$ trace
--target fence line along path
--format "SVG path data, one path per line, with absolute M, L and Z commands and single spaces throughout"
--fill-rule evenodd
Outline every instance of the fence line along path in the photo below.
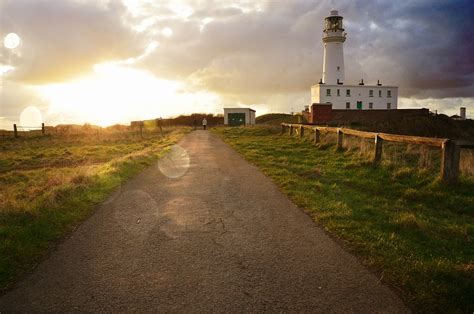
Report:
M 313 140 L 315 144 L 320 142 L 320 136 L 321 132 L 337 134 L 337 148 L 342 150 L 343 144 L 343 139 L 344 135 L 348 135 L 368 139 L 373 139 L 375 144 L 373 162 L 376 164 L 380 163 L 382 155 L 384 141 L 431 146 L 440 148 L 442 156 L 440 174 L 443 181 L 447 183 L 453 183 L 457 181 L 459 176 L 460 152 L 461 148 L 465 148 L 474 149 L 474 141 L 460 141 L 443 138 L 436 138 L 413 136 L 402 135 L 362 131 L 346 128 L 333 127 L 298 124 L 281 123 L 281 134 L 284 134 L 288 128 L 290 136 L 296 133 L 302 138 L 307 130 L 311 131 L 315 134 Z

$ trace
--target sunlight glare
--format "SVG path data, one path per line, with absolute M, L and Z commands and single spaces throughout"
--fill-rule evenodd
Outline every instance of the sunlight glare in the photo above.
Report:
M 208 112 L 216 111 L 215 107 L 218 102 L 218 97 L 214 94 L 205 92 L 191 93 L 183 92 L 183 83 L 158 78 L 148 71 L 134 69 L 114 63 L 103 63 L 94 66 L 94 74 L 75 81 L 65 83 L 44 85 L 38 88 L 40 93 L 50 105 L 49 109 L 55 112 L 62 112 L 70 116 L 74 116 L 76 121 L 81 121 L 103 126 L 113 125 L 119 123 L 128 124 L 134 120 L 152 119 L 160 117 L 167 117 L 187 112 L 193 112 L 203 108 Z
M 162 31 L 161 33 L 166 37 L 171 37 L 173 34 L 173 30 L 171 28 L 167 27 L 165 27 Z
M 43 121 L 43 119 L 41 111 L 35 106 L 29 106 L 24 109 L 23 110 L 20 115 L 19 127 L 23 129 L 28 130 L 37 128 L 41 128 L 41 124 Z

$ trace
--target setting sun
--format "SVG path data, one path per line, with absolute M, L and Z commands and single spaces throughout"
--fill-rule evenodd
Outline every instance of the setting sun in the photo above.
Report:
M 132 120 L 147 119 L 158 117 L 166 117 L 178 114 L 184 110 L 200 110 L 213 111 L 212 105 L 217 102 L 217 95 L 203 92 L 197 93 L 190 93 L 185 91 L 182 83 L 175 81 L 159 79 L 149 72 L 111 63 L 94 65 L 94 74 L 74 81 L 57 84 L 51 84 L 38 87 L 39 93 L 50 103 L 49 114 L 58 114 L 68 121 L 66 115 L 71 115 L 81 121 L 104 126 L 120 123 L 127 123 Z

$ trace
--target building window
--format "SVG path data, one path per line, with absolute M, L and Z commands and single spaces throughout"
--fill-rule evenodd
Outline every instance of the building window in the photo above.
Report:
M 379 92 L 379 97 L 382 97 L 382 91 L 381 90 L 377 91 Z
M 337 96 L 340 96 L 340 89 L 337 89 Z
M 350 109 L 350 102 L 346 102 L 346 109 Z
M 387 103 L 387 109 L 391 109 L 391 103 Z
M 331 89 L 327 89 L 326 92 L 326 96 L 331 96 Z
M 391 96 L 391 91 L 389 90 L 387 90 L 387 97 L 390 98 Z
M 350 89 L 347 89 L 346 92 L 346 97 L 350 97 L 351 96 L 350 91 Z
M 337 71 L 340 71 L 340 67 L 338 65 L 337 67 Z
M 374 95 L 373 91 L 374 90 L 369 90 L 369 97 L 373 97 L 373 93 Z
M 373 109 L 373 103 L 371 102 L 369 102 L 369 109 Z

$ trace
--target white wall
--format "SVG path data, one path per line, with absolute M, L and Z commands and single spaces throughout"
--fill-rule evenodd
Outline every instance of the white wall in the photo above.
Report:
M 344 83 L 345 76 L 344 73 L 344 64 L 343 47 L 343 43 L 334 41 L 335 42 L 330 42 L 324 43 L 323 66 L 323 75 L 322 79 L 325 84 L 337 84 L 337 80 L 339 79 L 339 82 Z
M 318 84 L 311 87 L 311 103 L 332 103 L 332 109 L 346 109 L 346 103 L 350 101 L 350 109 L 357 109 L 357 101 L 362 101 L 362 110 L 369 110 L 369 103 L 373 104 L 372 109 L 387 109 L 387 103 L 391 104 L 390 109 L 397 109 L 398 103 L 398 87 L 390 86 L 364 85 L 340 85 Z M 331 95 L 327 97 L 327 89 L 331 89 Z M 350 89 L 350 96 L 346 96 L 346 91 Z M 391 91 L 391 97 L 387 97 L 387 91 Z M 373 89 L 373 97 L 370 96 L 369 91 Z M 339 97 L 337 93 L 338 88 L 340 92 Z M 379 91 L 381 91 L 381 97 L 379 97 Z
M 245 124 L 247 125 L 251 124 L 255 124 L 255 111 L 249 108 L 224 108 L 224 124 L 228 126 L 228 114 L 231 113 L 244 113 L 245 115 Z
M 250 110 L 249 113 L 250 113 L 249 116 L 249 122 L 248 124 L 254 125 L 255 123 L 255 113 L 257 112 Z

